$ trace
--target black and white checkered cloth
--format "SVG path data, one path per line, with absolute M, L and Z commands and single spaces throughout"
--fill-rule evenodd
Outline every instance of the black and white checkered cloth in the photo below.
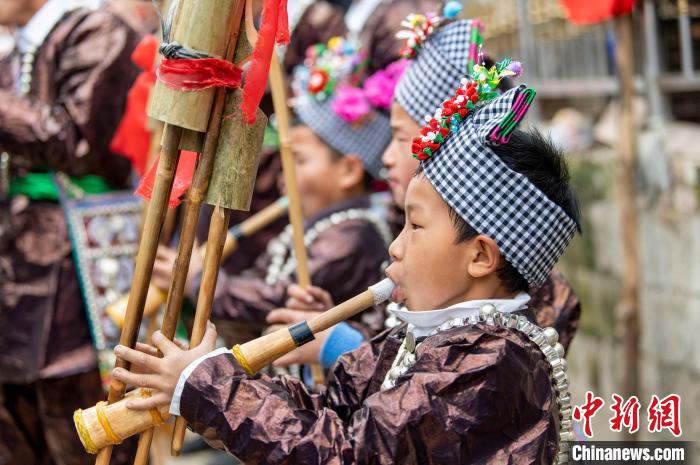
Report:
M 577 230 L 575 222 L 557 205 L 529 181 L 527 177 L 508 168 L 490 147 L 489 135 L 510 110 L 518 94 L 526 86 L 522 85 L 483 105 L 463 122 L 456 134 L 451 134 L 432 157 L 422 162 L 425 175 L 443 198 L 465 221 L 481 234 L 485 234 L 495 240 L 504 256 L 527 280 L 531 286 L 541 286 Z
M 327 144 L 337 151 L 345 155 L 355 154 L 363 161 L 365 170 L 377 180 L 380 176 L 380 171 L 383 167 L 381 158 L 384 151 L 391 141 L 392 134 L 388 118 L 384 114 L 373 110 L 365 119 L 352 124 L 344 120 L 332 109 L 331 102 L 332 98 L 323 102 L 319 102 L 305 94 L 296 98 L 294 110 L 299 119 Z
M 445 99 L 452 97 L 455 91 L 459 87 L 461 79 L 467 76 L 472 70 L 467 70 L 470 53 L 471 39 L 471 31 L 474 26 L 472 20 L 460 20 L 444 25 L 426 41 L 418 52 L 417 57 L 412 60 L 396 88 L 395 99 L 421 127 L 425 122 L 425 116 L 433 116 L 435 111 Z

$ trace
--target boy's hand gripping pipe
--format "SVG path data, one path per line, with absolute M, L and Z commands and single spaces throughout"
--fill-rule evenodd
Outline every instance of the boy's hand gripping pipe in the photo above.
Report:
M 349 318 L 374 305 L 381 304 L 389 298 L 395 286 L 391 280 L 387 278 L 371 286 L 364 292 L 322 313 L 310 320 L 299 322 L 243 344 L 234 346 L 231 352 L 238 363 L 251 375 L 280 357 L 315 338 L 315 335 Z M 95 406 L 85 410 L 77 410 L 74 415 L 75 426 L 80 439 L 87 451 L 93 454 L 122 441 L 128 437 L 146 430 L 168 419 L 168 405 L 148 411 L 128 410 L 125 399 L 110 405 L 100 402 Z M 146 389 L 136 389 L 127 396 L 147 396 L 151 393 Z

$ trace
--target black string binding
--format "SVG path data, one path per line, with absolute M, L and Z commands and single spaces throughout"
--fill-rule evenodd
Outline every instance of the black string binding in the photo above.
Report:
M 167 19 L 164 19 L 155 0 L 151 0 L 159 18 L 163 34 L 163 40 L 159 48 L 159 53 L 168 59 L 199 59 L 212 58 L 208 54 L 188 48 L 176 42 L 170 42 L 170 36 L 174 14 L 176 10 L 179 0 L 173 0 L 170 7 L 167 15 Z

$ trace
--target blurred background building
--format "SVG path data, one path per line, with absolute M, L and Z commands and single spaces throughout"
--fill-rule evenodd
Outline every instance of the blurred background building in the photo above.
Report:
M 634 84 L 637 136 L 636 209 L 639 225 L 640 292 L 639 397 L 642 404 L 639 439 L 673 439 L 669 433 L 647 433 L 645 410 L 651 395 L 680 394 L 684 440 L 700 438 L 700 421 L 691 414 L 700 410 L 700 338 L 696 335 L 700 324 L 700 115 L 700 59 L 700 0 L 645 0 L 637 4 L 633 13 L 635 70 Z M 609 429 L 611 394 L 622 393 L 621 381 L 629 367 L 619 358 L 620 339 L 615 330 L 615 309 L 620 296 L 622 240 L 616 173 L 620 88 L 615 62 L 615 33 L 611 20 L 590 26 L 576 26 L 569 22 L 559 0 L 472 0 L 465 3 L 465 16 L 483 19 L 488 54 L 495 57 L 513 56 L 523 60 L 525 81 L 537 89 L 539 104 L 531 121 L 553 135 L 569 152 L 572 176 L 582 204 L 584 236 L 576 238 L 561 267 L 583 301 L 583 320 L 568 355 L 574 403 L 582 403 L 587 389 L 606 400 L 605 410 L 593 418 L 595 440 L 622 439 Z

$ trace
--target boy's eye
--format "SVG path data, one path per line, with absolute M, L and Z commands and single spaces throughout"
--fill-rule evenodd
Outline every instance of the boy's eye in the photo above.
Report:
M 422 226 L 414 223 L 411 223 L 411 229 L 413 230 L 422 229 Z

